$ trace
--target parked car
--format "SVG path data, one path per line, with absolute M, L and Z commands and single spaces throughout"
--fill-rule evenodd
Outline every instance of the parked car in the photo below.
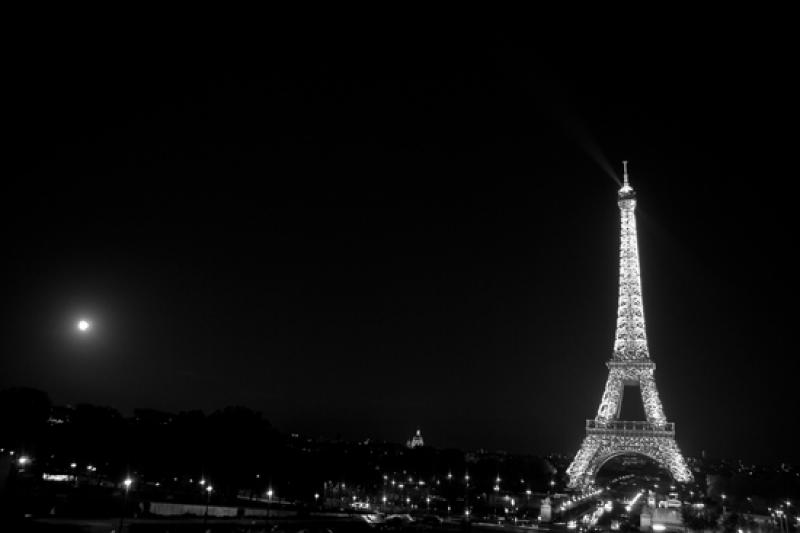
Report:
M 422 517 L 417 521 L 423 524 L 433 526 L 440 526 L 444 523 L 444 519 L 436 515 L 426 515 Z

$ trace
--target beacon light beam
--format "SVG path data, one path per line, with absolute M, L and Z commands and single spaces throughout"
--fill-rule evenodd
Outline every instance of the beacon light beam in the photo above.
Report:
M 611 165 L 583 119 L 579 115 L 574 106 L 564 99 L 564 91 L 562 87 L 550 84 L 538 87 L 545 91 L 540 108 L 546 114 L 568 139 L 576 143 L 580 149 L 598 165 L 620 188 L 623 184 L 618 175 Z

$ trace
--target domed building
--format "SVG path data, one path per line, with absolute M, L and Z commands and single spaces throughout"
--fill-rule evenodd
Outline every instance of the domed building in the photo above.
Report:
M 417 428 L 415 435 L 410 439 L 406 442 L 407 447 L 411 449 L 424 446 L 423 438 L 421 434 L 421 430 Z

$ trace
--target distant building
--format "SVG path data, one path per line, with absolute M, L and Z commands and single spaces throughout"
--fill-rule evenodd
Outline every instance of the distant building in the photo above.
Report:
M 50 415 L 47 421 L 48 424 L 52 426 L 71 423 L 75 409 L 69 405 L 66 406 L 52 406 L 50 410 Z
M 424 442 L 421 433 L 420 429 L 417 429 L 416 434 L 410 439 L 406 443 L 408 448 L 415 448 L 424 446 Z

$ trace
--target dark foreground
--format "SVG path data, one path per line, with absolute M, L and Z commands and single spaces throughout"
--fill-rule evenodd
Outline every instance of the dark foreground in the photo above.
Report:
M 125 533 L 328 533 L 443 533 L 475 532 L 485 533 L 501 530 L 511 533 L 521 533 L 525 531 L 535 531 L 534 528 L 503 527 L 477 523 L 470 524 L 450 522 L 439 525 L 432 525 L 415 522 L 402 525 L 370 525 L 360 518 L 335 520 L 327 519 L 315 519 L 266 524 L 262 521 L 250 519 L 220 519 L 208 520 L 205 524 L 202 518 L 187 518 L 183 519 L 126 519 L 121 530 Z M 0 527 L 4 531 L 24 533 L 120 533 L 119 520 L 97 519 L 72 519 L 41 518 L 26 520 Z

